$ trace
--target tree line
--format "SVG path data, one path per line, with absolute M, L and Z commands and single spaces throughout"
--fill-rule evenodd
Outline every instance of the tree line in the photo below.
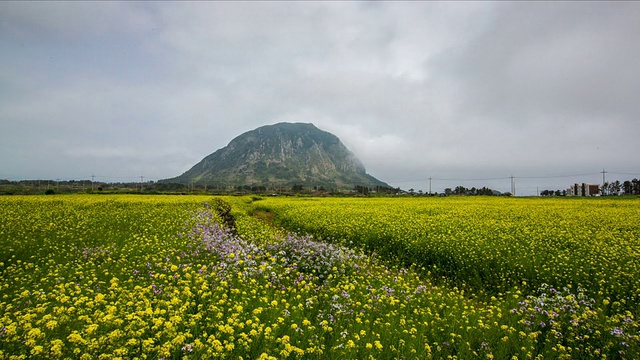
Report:
M 508 196 L 512 194 L 508 193 L 501 193 L 486 187 L 478 188 L 475 187 L 467 188 L 463 186 L 457 186 L 454 188 L 445 188 L 444 193 L 445 196 L 456 195 L 479 196 L 477 195 L 488 196 L 492 196 L 501 195 Z
M 87 180 L 21 180 L 15 181 L 0 179 L 0 195 L 25 194 L 23 195 L 78 193 L 84 193 L 107 194 L 111 193 L 154 194 L 203 194 L 226 195 L 244 195 L 248 194 L 269 195 L 290 195 L 297 194 L 320 195 L 324 196 L 328 195 L 373 194 L 397 194 L 401 192 L 400 188 L 394 188 L 382 186 L 377 186 L 372 188 L 360 185 L 355 186 L 352 190 L 339 189 L 335 186 L 325 186 L 321 185 L 309 186 L 298 184 L 277 186 L 251 185 L 211 185 L 196 183 L 169 183 L 152 181 L 140 182 L 125 182 L 111 183 Z
M 500 192 L 486 187 L 478 188 L 475 187 L 469 188 L 462 186 L 458 186 L 454 188 L 446 188 L 443 193 L 430 193 L 419 190 L 416 193 L 415 189 L 411 188 L 406 191 L 399 188 L 386 187 L 382 186 L 378 186 L 374 188 L 369 188 L 362 186 L 356 186 L 354 190 L 360 194 L 366 195 L 375 191 L 376 194 L 410 195 L 411 196 L 449 196 L 458 195 L 473 196 L 477 195 L 492 196 L 503 195 L 508 196 L 512 194 L 508 193 L 500 193 Z
M 621 182 L 618 180 L 610 182 L 605 182 L 601 187 L 601 191 L 603 195 L 640 195 L 640 180 L 636 178 L 632 179 Z
M 636 195 L 640 195 L 640 180 L 636 178 L 623 181 L 617 180 L 609 182 L 604 182 L 600 187 L 600 194 L 603 196 Z M 566 196 L 568 191 L 564 190 L 544 190 L 540 192 L 540 196 Z

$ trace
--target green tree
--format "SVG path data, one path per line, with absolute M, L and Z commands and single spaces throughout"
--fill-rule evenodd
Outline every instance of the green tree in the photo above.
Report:
M 620 181 L 618 180 L 611 182 L 608 184 L 607 193 L 611 195 L 619 195 L 621 187 Z
M 463 186 L 457 186 L 454 191 L 455 194 L 458 195 L 463 195 L 467 194 L 468 190 Z
M 360 185 L 356 185 L 354 189 L 355 189 L 356 192 L 360 194 L 366 195 L 368 194 L 370 189 L 368 187 Z

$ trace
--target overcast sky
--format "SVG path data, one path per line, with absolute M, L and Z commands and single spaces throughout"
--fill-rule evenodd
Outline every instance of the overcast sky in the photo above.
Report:
M 91 179 L 111 182 L 161 179 L 177 176 L 242 133 L 264 125 L 286 121 L 311 123 L 338 136 L 362 161 L 370 174 L 394 186 L 428 191 L 431 176 L 433 192 L 458 185 L 510 190 L 510 175 L 515 177 L 517 195 L 536 194 L 536 188 L 566 189 L 572 181 L 601 183 L 603 168 L 608 171 L 606 180 L 640 178 L 640 2 L 444 2 L 0 2 L 0 179 Z

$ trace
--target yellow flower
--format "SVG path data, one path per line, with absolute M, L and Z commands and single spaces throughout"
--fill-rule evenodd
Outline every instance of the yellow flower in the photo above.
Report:
M 275 360 L 278 359 L 272 356 L 269 356 L 268 354 L 263 352 L 258 358 L 257 360 Z
M 86 342 L 82 337 L 77 331 L 73 331 L 67 338 L 67 339 L 70 343 L 81 344 L 85 344 Z
M 56 320 L 49 320 L 45 325 L 46 328 L 50 330 L 54 330 L 58 323 Z
M 97 324 L 90 324 L 92 325 L 88 325 L 85 331 L 86 331 L 86 333 L 90 335 L 92 334 L 98 329 L 99 325 Z
M 35 339 L 40 337 L 43 335 L 41 330 L 38 328 L 34 328 L 30 330 L 29 331 L 26 337 L 30 339 Z
M 38 345 L 34 347 L 33 348 L 30 352 L 30 354 L 36 356 L 42 353 L 44 349 L 43 346 L 39 345 Z
M 51 341 L 51 345 L 50 350 L 51 354 L 55 356 L 61 356 L 64 345 L 63 341 L 59 339 L 55 339 Z

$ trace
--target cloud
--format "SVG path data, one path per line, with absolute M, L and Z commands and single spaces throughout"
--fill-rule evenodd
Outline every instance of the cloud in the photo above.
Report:
M 3 16 L 3 30 L 9 33 L 14 39 L 25 40 L 35 37 L 44 37 L 50 39 L 90 39 L 97 35 L 130 34 L 143 33 L 151 27 L 151 9 L 139 4 L 132 3 L 128 4 L 115 2 L 92 3 L 80 2 L 64 2 L 52 3 L 20 2 L 22 3 L 2 4 Z
M 639 89 L 637 66 L 632 59 L 640 53 L 640 44 L 631 41 L 630 34 L 640 31 L 640 26 L 632 19 L 640 14 L 638 5 L 622 4 L 607 8 L 598 3 L 572 4 L 514 4 L 506 4 L 497 15 L 495 21 L 481 33 L 467 46 L 441 59 L 446 80 L 458 80 L 458 89 L 465 98 L 466 109 L 502 120 L 509 114 L 522 116 L 548 113 L 570 117 L 608 116 L 638 110 L 630 102 L 630 94 Z
M 0 178 L 53 178 L 102 172 L 114 177 L 139 176 L 158 178 L 175 177 L 246 130 L 282 121 L 310 122 L 337 135 L 364 163 L 369 172 L 393 185 L 426 190 L 424 178 L 455 179 L 501 178 L 495 185 L 509 191 L 509 174 L 548 179 L 531 179 L 527 192 L 541 184 L 560 186 L 571 179 L 556 179 L 555 175 L 595 173 L 604 167 L 637 174 L 640 163 L 631 155 L 640 152 L 637 95 L 640 91 L 639 44 L 634 37 L 639 32 L 640 4 L 631 2 L 601 3 L 484 3 L 304 2 L 283 4 L 255 2 L 63 3 L 8 3 L 0 5 L 0 92 Z M 455 180 L 437 181 L 439 188 L 457 185 Z

